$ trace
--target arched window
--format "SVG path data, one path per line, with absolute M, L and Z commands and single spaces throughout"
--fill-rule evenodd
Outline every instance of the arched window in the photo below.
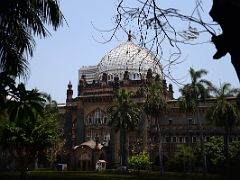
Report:
M 108 121 L 106 112 L 100 109 L 97 109 L 87 115 L 85 122 L 85 125 L 107 125 Z

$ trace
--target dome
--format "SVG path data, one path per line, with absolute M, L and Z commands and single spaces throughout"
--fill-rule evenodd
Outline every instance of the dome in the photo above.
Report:
M 142 78 L 146 78 L 146 76 L 148 69 L 151 69 L 154 77 L 157 73 L 158 74 L 162 77 L 162 68 L 160 62 L 156 57 L 155 55 L 151 53 L 148 49 L 144 48 L 141 47 L 135 44 L 131 41 L 130 37 L 129 40 L 125 43 L 121 44 L 117 47 L 113 49 L 107 54 L 103 57 L 98 66 L 98 70 L 100 78 L 101 78 L 103 73 L 109 74 L 108 75 L 108 80 L 113 80 L 115 76 L 118 76 L 121 81 L 123 79 L 124 71 L 128 71 L 129 75 L 129 79 L 134 80 L 139 80 Z
M 100 149 L 104 146 L 100 144 L 95 143 L 97 142 L 96 141 L 90 140 L 88 141 L 87 141 L 83 143 L 79 146 L 75 146 L 74 149 L 76 149 L 83 146 L 86 146 L 92 149 L 98 148 L 99 149 Z

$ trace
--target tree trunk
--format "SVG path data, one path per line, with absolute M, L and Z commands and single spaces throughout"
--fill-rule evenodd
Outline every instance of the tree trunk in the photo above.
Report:
M 163 160 L 162 145 L 162 138 L 160 128 L 158 120 L 157 122 L 157 126 L 159 137 L 159 155 L 160 169 L 160 175 L 162 176 L 164 171 L 163 166 Z
M 124 172 L 128 171 L 127 170 L 127 160 L 126 156 L 127 158 L 126 144 L 127 140 L 126 142 L 126 130 L 125 128 L 121 128 L 120 131 L 120 147 L 121 151 L 120 149 L 121 153 L 120 152 L 121 156 L 121 167 Z
M 226 164 L 226 168 L 228 171 L 229 165 L 229 138 L 228 133 L 225 132 L 224 135 L 224 153 L 226 161 L 225 166 Z
M 236 73 L 238 77 L 239 82 L 240 80 L 240 54 L 239 50 L 234 50 L 230 52 L 231 57 L 231 61 L 235 69 Z
M 147 152 L 148 148 L 148 121 L 149 117 L 145 118 L 147 117 L 144 118 L 143 133 L 143 150 Z
M 206 156 L 204 144 L 203 128 L 202 122 L 201 121 L 199 117 L 199 111 L 197 108 L 197 117 L 200 127 L 200 142 L 201 150 L 203 165 L 203 174 L 204 178 L 206 177 L 207 169 Z

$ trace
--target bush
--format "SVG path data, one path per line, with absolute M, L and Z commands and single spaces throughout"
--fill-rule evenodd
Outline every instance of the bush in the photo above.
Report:
M 146 152 L 140 152 L 139 154 L 135 155 L 134 155 L 130 158 L 128 162 L 130 166 L 131 167 L 135 169 L 135 171 L 136 169 L 139 174 L 140 170 L 143 170 L 147 168 L 151 163 L 148 156 Z

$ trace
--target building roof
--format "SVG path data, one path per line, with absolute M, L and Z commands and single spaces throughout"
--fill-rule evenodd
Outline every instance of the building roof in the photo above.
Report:
M 79 145 L 74 147 L 74 149 L 76 149 L 83 146 L 86 146 L 92 149 L 100 149 L 104 146 L 99 143 L 98 144 L 96 147 L 96 142 L 92 140 L 88 140 L 90 141 L 83 142 L 83 143 Z
M 130 73 L 135 74 L 140 74 L 144 76 L 147 74 L 148 69 L 152 69 L 153 75 L 159 74 L 161 78 L 162 76 L 162 68 L 159 59 L 155 58 L 157 57 L 147 49 L 139 46 L 133 43 L 131 39 L 128 40 L 128 41 L 120 45 L 113 49 L 103 57 L 99 64 L 98 68 L 99 74 L 105 73 L 115 75 L 113 76 L 118 75 L 119 79 L 122 79 L 120 75 L 121 74 L 123 75 L 126 70 Z M 132 79 L 131 76 L 130 79 Z
M 97 163 L 106 163 L 106 161 L 104 160 L 98 160 Z

